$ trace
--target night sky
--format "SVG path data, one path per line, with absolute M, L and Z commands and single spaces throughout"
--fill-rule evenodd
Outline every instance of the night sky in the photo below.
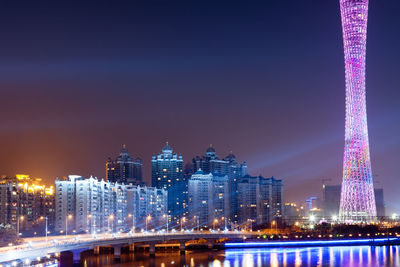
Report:
M 339 7 L 339 0 L 240 1 L 91 1 L 56 1 L 2 2 L 0 8 L 0 149 L 0 174 L 27 173 L 51 183 L 55 178 L 73 174 L 105 176 L 105 161 L 109 156 L 116 157 L 124 143 L 133 155 L 143 158 L 145 181 L 151 181 L 150 156 L 160 151 L 166 140 L 189 162 L 194 155 L 202 155 L 211 142 L 220 156 L 226 156 L 231 149 L 240 161 L 247 161 L 250 174 L 284 178 L 286 201 L 303 201 L 308 197 L 321 194 L 322 179 L 331 179 L 330 184 L 338 184 L 341 180 L 344 141 L 345 97 L 344 66 Z M 376 187 L 383 187 L 389 212 L 400 211 L 400 108 L 399 104 L 400 52 L 400 0 L 370 0 L 367 54 L 367 103 L 372 165 Z

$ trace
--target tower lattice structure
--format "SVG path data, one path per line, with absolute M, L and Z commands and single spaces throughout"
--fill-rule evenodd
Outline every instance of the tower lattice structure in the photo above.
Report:
M 365 73 L 366 65 L 366 50 L 368 7 L 368 0 L 340 0 L 345 62 L 346 94 L 345 145 L 343 167 L 343 178 L 341 191 L 340 210 L 339 218 L 344 222 L 365 222 L 375 220 L 376 216 L 376 208 L 371 167 L 369 147 L 366 107 Z

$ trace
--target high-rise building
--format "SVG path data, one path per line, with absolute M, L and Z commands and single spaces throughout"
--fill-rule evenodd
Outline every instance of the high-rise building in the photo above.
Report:
M 218 174 L 206 173 L 200 169 L 192 175 L 188 182 L 189 204 L 189 217 L 195 219 L 197 224 L 200 226 L 218 226 L 227 227 L 229 222 L 231 207 L 231 200 L 227 175 L 222 176 Z
M 346 91 L 346 111 L 345 134 L 345 144 L 343 170 L 343 178 L 341 192 L 340 211 L 339 215 L 341 221 L 360 222 L 375 220 L 376 216 L 376 208 L 372 175 L 370 158 L 368 132 L 367 122 L 366 103 L 365 73 L 366 65 L 365 61 L 366 55 L 367 26 L 368 12 L 368 0 L 340 0 L 345 61 Z
M 164 189 L 158 189 L 154 187 L 140 186 L 133 185 L 135 186 L 127 186 L 127 209 L 128 219 L 127 224 L 128 228 L 145 229 L 147 219 L 148 230 L 156 228 L 166 227 L 167 218 L 168 210 L 167 206 L 168 200 L 167 191 Z
M 164 189 L 168 191 L 168 217 L 170 222 L 176 223 L 182 215 L 183 216 L 186 210 L 187 200 L 187 182 L 183 174 L 183 160 L 182 155 L 174 154 L 172 147 L 167 143 L 162 149 L 162 153 L 152 156 L 152 186 L 160 189 Z
M 189 195 L 188 200 L 188 204 L 190 217 L 196 216 L 196 221 L 197 219 L 199 225 L 204 226 L 208 226 L 212 222 L 213 218 L 213 207 L 212 203 L 213 199 L 212 184 L 213 175 L 210 173 L 206 174 L 200 169 L 194 173 L 188 182 L 188 193 Z
M 126 185 L 113 183 L 92 177 L 86 179 L 80 176 L 74 175 L 69 175 L 67 180 L 56 180 L 56 209 L 55 228 L 57 232 L 63 233 L 66 231 L 70 233 L 90 232 L 91 233 L 126 230 L 127 214 Z
M 227 175 L 228 177 L 231 196 L 231 216 L 229 220 L 234 223 L 238 223 L 238 201 L 237 197 L 238 193 L 238 179 L 246 175 L 247 173 L 247 166 L 246 162 L 239 164 L 236 160 L 235 155 L 231 152 L 224 158 L 220 158 L 217 154 L 215 148 L 211 145 L 206 151 L 205 155 L 201 156 L 196 156 L 192 161 L 194 171 L 201 169 L 205 173 L 209 173 L 223 175 Z
M 46 221 L 47 220 L 48 231 L 52 231 L 54 224 L 54 186 L 44 186 L 40 178 L 32 178 L 28 175 L 19 174 L 14 177 L 3 177 L 0 181 L 0 224 L 4 225 L 8 224 L 19 230 L 22 235 L 33 235 L 35 232 L 39 234 L 44 234 Z
M 325 219 L 330 220 L 333 218 L 338 218 L 338 217 L 340 206 L 341 185 L 323 185 L 323 195 L 322 204 L 323 212 Z
M 268 178 L 260 176 L 257 177 L 246 175 L 238 179 L 238 193 L 237 197 L 238 201 L 238 221 L 239 225 L 249 224 L 249 222 L 257 224 L 265 224 L 274 221 L 281 221 L 283 212 L 283 185 L 282 180 L 275 179 L 274 177 Z
M 115 182 L 127 184 L 131 185 L 142 184 L 142 161 L 139 157 L 135 159 L 131 157 L 125 145 L 124 144 L 119 156 L 113 161 L 110 157 L 106 163 L 106 180 L 111 182 Z
M 210 147 L 206 150 L 206 154 L 203 156 L 196 156 L 196 157 L 192 159 L 193 167 L 194 165 L 194 170 L 196 171 L 200 169 L 204 172 L 207 173 L 213 173 L 211 174 L 217 173 L 220 175 L 227 175 L 229 171 L 229 161 L 222 159 L 216 154 L 216 150 L 210 144 Z

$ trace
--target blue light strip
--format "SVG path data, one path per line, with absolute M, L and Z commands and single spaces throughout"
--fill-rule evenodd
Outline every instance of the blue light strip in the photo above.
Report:
M 392 241 L 399 241 L 400 243 L 400 238 L 381 238 L 379 239 L 364 239 L 342 240 L 330 240 L 322 241 L 324 240 L 308 241 L 297 241 L 277 242 L 273 241 L 271 242 L 259 242 L 237 243 L 225 243 L 225 248 L 254 247 L 285 247 L 308 246 L 323 246 L 348 245 L 362 245 L 369 244 L 373 245 L 378 243 L 380 244 Z

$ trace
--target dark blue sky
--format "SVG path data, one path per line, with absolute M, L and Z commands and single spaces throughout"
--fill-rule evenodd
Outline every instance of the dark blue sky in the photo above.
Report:
M 320 195 L 322 179 L 330 178 L 332 184 L 340 183 L 344 141 L 344 102 L 345 94 L 343 54 L 339 8 L 339 1 L 304 0 L 272 1 L 204 1 L 99 1 L 54 1 L 48 2 L 38 1 L 2 3 L 0 9 L 0 101 L 2 110 L 0 120 L 1 173 L 10 175 L 23 172 L 42 177 L 49 181 L 71 173 L 104 177 L 104 162 L 108 156 L 116 156 L 124 142 L 133 155 L 142 157 L 145 164 L 145 180 L 150 181 L 150 155 L 159 152 L 166 139 L 188 161 L 195 155 L 202 154 L 211 142 L 222 157 L 232 150 L 240 160 L 248 162 L 250 173 L 284 178 L 286 200 L 304 200 L 307 196 Z M 367 99 L 372 165 L 377 187 L 384 187 L 388 208 L 399 210 L 400 136 L 399 78 L 400 46 L 400 1 L 375 0 L 370 2 L 367 61 Z

